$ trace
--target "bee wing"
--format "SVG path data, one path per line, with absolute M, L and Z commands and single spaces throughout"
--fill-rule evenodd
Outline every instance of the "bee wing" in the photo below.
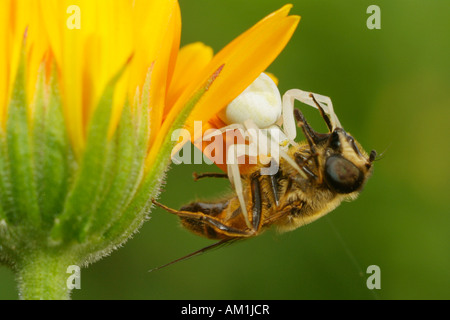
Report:
M 222 240 L 210 245 L 191 253 L 187 255 L 172 261 L 168 263 L 150 270 L 148 271 L 150 272 L 161 269 L 168 266 L 178 262 L 180 262 L 199 255 L 212 250 L 212 249 L 216 249 L 232 243 L 240 239 L 238 238 L 229 238 L 231 239 L 226 239 Z

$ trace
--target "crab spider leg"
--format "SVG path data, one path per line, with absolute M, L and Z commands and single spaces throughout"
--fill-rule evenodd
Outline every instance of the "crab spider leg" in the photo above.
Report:
M 318 109 L 316 102 L 319 103 L 322 108 L 326 113 L 330 115 L 332 128 L 333 130 L 337 127 L 342 127 L 334 111 L 332 103 L 330 98 L 322 95 L 304 91 L 299 89 L 291 89 L 286 92 L 283 97 L 282 102 L 282 110 L 283 124 L 284 132 L 290 140 L 294 140 L 296 136 L 296 128 L 295 121 L 293 117 L 294 103 L 295 100 L 298 100 L 303 103 L 311 106 Z M 313 95 L 316 101 L 312 98 L 312 94 Z
M 249 221 L 248 216 L 247 210 L 244 199 L 243 188 L 240 173 L 238 161 L 238 156 L 246 153 L 250 151 L 248 146 L 240 144 L 236 144 L 230 146 L 227 151 L 227 163 L 228 173 L 229 179 L 233 186 L 238 197 L 241 209 L 243 215 L 247 226 L 251 229 L 253 228 Z
M 302 101 L 307 99 L 306 93 L 300 90 L 296 89 L 292 89 L 287 91 L 283 96 L 282 101 L 282 109 L 283 127 L 285 135 L 291 140 L 294 140 L 296 136 L 296 127 L 294 117 L 293 119 L 294 103 L 295 99 Z

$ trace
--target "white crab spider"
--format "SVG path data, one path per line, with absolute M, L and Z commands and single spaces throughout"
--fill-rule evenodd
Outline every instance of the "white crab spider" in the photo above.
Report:
M 311 106 L 318 109 L 316 102 L 321 106 L 325 113 L 329 114 L 331 125 L 333 130 L 341 125 L 334 111 L 332 103 L 329 97 L 296 89 L 289 90 L 281 97 L 278 87 L 268 75 L 262 73 L 258 78 L 225 108 L 218 115 L 221 120 L 228 125 L 203 139 L 208 139 L 215 135 L 231 130 L 240 129 L 248 133 L 250 140 L 257 141 L 258 156 L 268 156 L 267 148 L 270 144 L 270 158 L 278 162 L 279 158 L 283 158 L 305 178 L 306 176 L 302 169 L 286 154 L 290 145 L 297 145 L 294 141 L 296 134 L 296 126 L 293 113 L 295 100 Z M 233 186 L 238 197 L 247 226 L 252 229 L 249 221 L 244 199 L 242 182 L 240 176 L 239 165 L 237 160 L 239 156 L 255 154 L 252 145 L 234 144 L 227 151 L 227 166 L 229 179 Z M 262 129 L 270 129 L 270 135 L 260 134 Z

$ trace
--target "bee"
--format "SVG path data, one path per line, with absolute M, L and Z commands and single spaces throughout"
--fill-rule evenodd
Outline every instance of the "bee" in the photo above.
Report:
M 297 99 L 312 102 L 319 111 L 328 129 L 327 133 L 316 132 L 309 124 L 300 110 L 292 108 L 291 119 L 283 114 L 285 122 L 293 120 L 303 132 L 306 141 L 299 143 L 292 142 L 286 149 L 285 155 L 279 159 L 277 172 L 273 174 L 261 174 L 261 170 L 269 165 L 257 164 L 248 172 L 232 179 L 241 183 L 241 190 L 217 201 L 193 202 L 175 210 L 153 200 L 154 204 L 179 217 L 183 226 L 195 234 L 220 241 L 173 262 L 187 258 L 228 242 L 257 236 L 272 226 L 283 232 L 293 230 L 316 220 L 333 210 L 343 201 L 350 201 L 356 199 L 373 171 L 373 163 L 377 155 L 373 149 L 368 155 L 351 134 L 345 131 L 333 111 L 330 99 L 328 107 L 318 101 L 317 96 L 323 101 L 324 96 L 297 90 Z M 228 174 L 206 173 L 194 176 L 195 180 L 208 177 L 228 177 Z M 295 136 L 290 127 L 285 133 L 289 137 Z M 292 104 L 282 110 L 290 110 Z

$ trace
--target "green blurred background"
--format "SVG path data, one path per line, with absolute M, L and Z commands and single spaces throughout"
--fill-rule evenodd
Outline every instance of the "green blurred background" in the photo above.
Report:
M 213 243 L 183 230 L 177 218 L 157 208 L 152 213 L 152 217 L 135 237 L 110 256 L 82 271 L 81 290 L 74 290 L 72 299 L 450 299 L 450 214 L 449 193 L 450 169 L 449 165 L 450 71 L 450 2 L 434 0 L 372 1 L 294 0 L 292 13 L 303 17 L 290 43 L 268 70 L 280 78 L 280 91 L 297 88 L 330 96 L 343 125 L 367 149 L 385 153 L 383 159 L 375 163 L 375 173 L 356 202 L 343 204 L 329 215 L 307 226 L 285 234 L 278 234 L 271 229 L 258 237 L 228 246 L 151 273 L 146 271 Z M 182 44 L 201 41 L 211 46 L 217 51 L 264 16 L 287 2 L 275 0 L 180 0 L 183 18 Z M 192 181 L 192 172 L 219 171 L 208 165 L 174 165 L 169 172 L 160 202 L 175 208 L 197 198 L 215 198 L 228 190 L 228 181 L 214 180 Z M 13 273 L 8 268 L 0 267 L 0 299 L 17 299 Z M 370 30 L 366 27 L 367 7 L 376 3 L 381 9 L 381 30 Z M 368 265 L 378 265 L 381 269 L 381 290 L 369 290 L 366 286 Z M 315 127 L 324 128 L 318 113 L 307 107 L 304 113 Z

